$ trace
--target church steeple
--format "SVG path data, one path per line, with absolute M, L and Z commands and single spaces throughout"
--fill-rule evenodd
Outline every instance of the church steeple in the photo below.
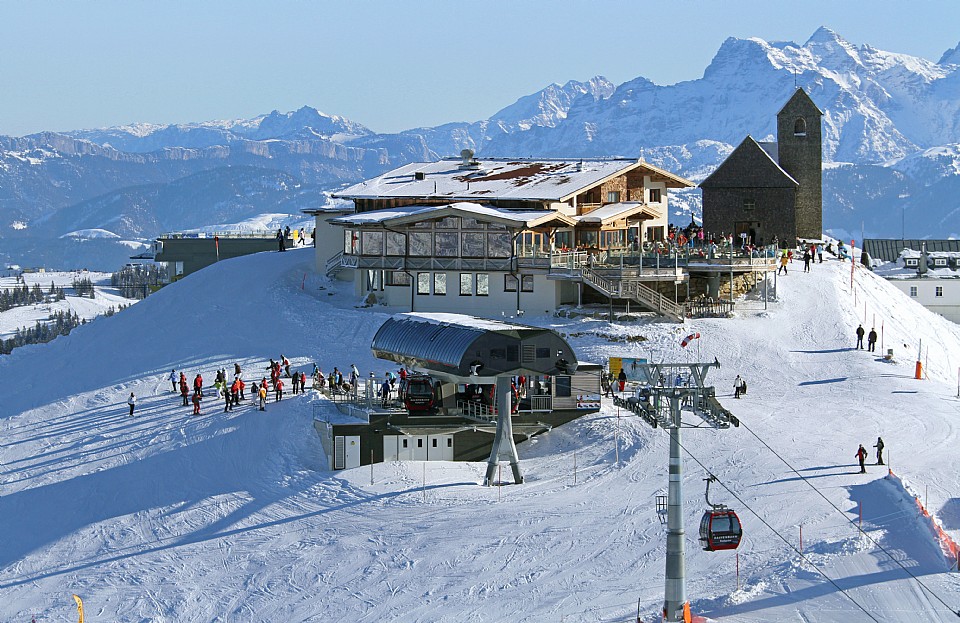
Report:
M 822 236 L 822 113 L 803 89 L 799 87 L 777 115 L 778 163 L 799 185 L 796 204 L 796 229 L 798 237 L 818 239 Z

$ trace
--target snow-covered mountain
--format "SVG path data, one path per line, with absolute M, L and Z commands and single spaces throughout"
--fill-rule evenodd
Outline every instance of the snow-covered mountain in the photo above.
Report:
M 13 241 L 61 236 L 55 224 L 71 222 L 74 214 L 99 215 L 86 227 L 110 230 L 113 223 L 123 222 L 146 239 L 158 233 L 153 223 L 177 222 L 174 205 L 161 200 L 150 205 L 148 217 L 135 187 L 179 183 L 184 178 L 226 167 L 259 167 L 292 177 L 289 188 L 317 190 L 303 194 L 300 190 L 250 208 L 274 211 L 278 203 L 295 213 L 315 201 L 318 193 L 377 174 L 399 164 L 458 154 L 465 147 L 485 156 L 530 157 L 639 156 L 696 181 L 705 178 L 748 133 L 759 140 L 774 136 L 776 113 L 798 86 L 807 90 L 824 113 L 824 224 L 835 235 L 899 236 L 906 220 L 909 237 L 960 235 L 956 216 L 960 202 L 953 190 L 960 166 L 960 46 L 944 53 L 939 62 L 853 44 L 827 28 L 820 28 L 803 44 L 731 38 L 724 42 L 700 79 L 660 86 L 641 76 L 617 86 L 599 76 L 587 81 L 552 85 L 520 99 L 485 120 L 457 122 L 391 134 L 375 134 L 359 123 L 307 107 L 289 113 L 274 112 L 251 119 L 171 125 L 137 124 L 113 128 L 0 139 L 0 237 Z M 235 189 L 227 182 L 191 214 L 207 224 L 216 224 L 217 206 L 231 205 Z M 699 195 L 683 193 L 671 218 L 685 223 L 699 212 Z M 25 264 L 44 263 L 7 255 L 1 258 Z M 91 209 L 90 201 L 104 203 L 103 208 Z M 125 216 L 139 211 L 131 222 Z
M 313 419 L 340 416 L 329 400 L 312 391 L 268 404 L 262 413 L 246 401 L 229 413 L 211 396 L 213 371 L 240 363 L 245 379 L 258 378 L 270 358 L 284 353 L 298 370 L 356 366 L 379 377 L 395 365 L 373 358 L 369 343 L 391 309 L 356 309 L 351 285 L 331 282 L 313 272 L 313 252 L 305 249 L 227 259 L 186 277 L 111 318 L 99 319 L 43 346 L 25 346 L 0 359 L 0 378 L 8 380 L 0 407 L 0 591 L 0 621 L 75 621 L 74 593 L 83 599 L 89 621 L 237 621 L 626 622 L 659 620 L 664 594 L 665 535 L 654 500 L 667 489 L 669 436 L 604 400 L 601 410 L 517 445 L 526 482 L 521 486 L 482 487 L 485 462 L 389 462 L 331 473 Z M 660 322 L 609 323 L 595 318 L 524 317 L 523 322 L 564 332 L 581 360 L 600 362 L 614 355 L 669 361 L 720 361 L 705 378 L 742 425 L 721 431 L 701 426 L 682 430 L 687 592 L 694 613 L 717 623 L 808 621 L 819 623 L 953 621 L 960 602 L 954 559 L 938 545 L 933 519 L 918 512 L 916 494 L 949 537 L 960 540 L 956 373 L 960 360 L 960 328 L 925 309 L 882 279 L 858 268 L 853 301 L 849 264 L 829 258 L 809 274 L 792 270 L 777 280 L 778 302 L 739 311 L 735 318 L 691 320 L 684 327 Z M 703 552 L 696 541 L 707 473 L 718 476 L 710 498 L 737 511 L 746 530 L 738 552 Z M 200 416 L 192 416 L 166 379 L 173 368 L 191 378 L 202 372 L 207 388 Z M 894 361 L 852 347 L 856 324 L 875 316 Z M 913 378 L 918 339 L 929 352 L 926 381 Z M 871 450 L 867 474 L 858 474 L 854 455 L 859 443 Z M 876 437 L 885 439 L 887 466 L 872 465 Z M 749 394 L 734 400 L 731 386 L 738 373 L 748 380 Z M 260 284 L 265 294 L 252 296 L 237 284 Z M 682 337 L 698 332 L 697 347 L 681 348 Z M 132 391 L 137 399 L 136 416 L 129 418 L 126 401 Z M 249 328 L 239 340 L 232 325 Z

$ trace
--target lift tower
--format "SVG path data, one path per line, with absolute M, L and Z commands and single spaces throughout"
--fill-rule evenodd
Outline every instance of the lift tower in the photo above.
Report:
M 716 400 L 715 388 L 704 384 L 707 373 L 711 367 L 721 367 L 716 359 L 711 363 L 654 363 L 638 364 L 646 379 L 649 392 L 643 399 L 615 397 L 614 403 L 639 415 L 650 425 L 667 429 L 670 435 L 666 565 L 665 582 L 664 619 L 671 622 L 689 620 L 689 606 L 685 591 L 685 536 L 682 509 L 682 467 L 681 444 L 682 413 L 687 411 L 715 429 L 723 429 L 739 425 L 739 420 Z M 696 427 L 691 423 L 686 427 Z

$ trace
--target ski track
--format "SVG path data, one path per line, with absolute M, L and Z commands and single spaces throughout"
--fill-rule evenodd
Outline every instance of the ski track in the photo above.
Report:
M 69 618 L 72 592 L 83 596 L 90 620 L 147 621 L 626 621 L 653 618 L 662 605 L 665 540 L 653 497 L 666 492 L 667 435 L 622 412 L 619 418 L 619 464 L 614 450 L 618 411 L 612 405 L 519 446 L 526 484 L 481 488 L 484 464 L 427 463 L 424 489 L 422 463 L 376 464 L 372 486 L 369 467 L 330 473 L 312 425 L 313 408 L 330 408 L 311 394 L 269 403 L 265 415 L 248 405 L 223 414 L 221 401 L 205 400 L 202 417 L 192 418 L 165 380 L 170 368 L 203 374 L 209 386 L 215 369 L 240 362 L 250 380 L 282 352 L 308 371 L 315 360 L 327 371 L 356 363 L 364 375 L 391 367 L 373 359 L 367 345 L 387 314 L 377 309 L 353 310 L 348 286 L 314 276 L 309 251 L 226 260 L 161 291 L 130 309 L 39 348 L 22 348 L 0 362 L 0 374 L 67 376 L 44 393 L 15 388 L 0 410 L 0 508 L 7 538 L 0 552 L 0 615 L 7 620 Z M 742 311 L 734 319 L 610 324 L 593 319 L 524 318 L 569 334 L 582 360 L 600 361 L 611 355 L 690 361 L 697 351 L 679 349 L 679 338 L 693 330 L 702 333 L 700 359 L 723 364 L 707 378 L 746 426 L 724 431 L 684 429 L 683 446 L 794 546 L 802 524 L 807 563 L 722 487 L 711 488 L 711 497 L 737 509 L 747 530 L 739 552 L 741 589 L 736 589 L 734 554 L 701 552 L 696 533 L 703 502 L 703 468 L 685 454 L 684 477 L 688 591 L 694 610 L 716 621 L 857 621 L 869 619 L 811 567 L 815 563 L 881 621 L 948 620 L 945 608 L 857 532 L 859 504 L 863 501 L 865 529 L 945 600 L 960 608 L 960 587 L 909 500 L 873 466 L 865 477 L 855 473 L 855 448 L 884 435 L 896 473 L 930 490 L 931 509 L 943 509 L 947 531 L 960 538 L 959 475 L 945 466 L 956 447 L 959 405 L 949 389 L 960 355 L 960 334 L 865 272 L 858 271 L 858 307 L 850 301 L 849 265 L 828 261 L 778 279 L 779 299 L 765 311 Z M 887 347 L 895 348 L 896 364 L 851 349 L 865 299 L 869 311 L 885 318 Z M 914 381 L 908 344 L 920 337 L 931 343 L 930 381 Z M 745 429 L 756 432 L 837 506 L 839 514 Z M 233 292 L 233 273 L 268 284 L 261 298 Z M 744 374 L 750 390 L 742 400 L 732 399 L 733 376 Z M 127 418 L 124 400 L 131 390 L 138 395 L 137 417 Z M 635 334 L 648 339 L 638 342 L 614 341 Z M 163 339 L 144 338 L 146 326 Z

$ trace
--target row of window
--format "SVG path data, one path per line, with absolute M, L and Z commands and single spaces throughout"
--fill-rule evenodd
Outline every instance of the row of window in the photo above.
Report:
M 661 189 L 648 189 L 648 203 L 661 203 Z M 608 191 L 606 197 L 606 203 L 619 203 L 621 200 L 621 191 Z
M 421 295 L 434 295 L 443 296 L 448 293 L 448 274 L 441 272 L 417 272 L 416 277 L 416 294 Z M 488 296 L 490 291 L 489 274 L 485 273 L 459 273 L 459 296 Z M 519 279 L 515 275 L 505 274 L 503 292 L 516 292 L 519 286 L 521 292 L 534 292 L 534 275 L 521 275 Z M 409 286 L 411 278 L 408 273 L 401 271 L 391 271 L 386 274 L 386 286 Z
M 910 297 L 918 297 L 918 286 L 910 286 Z M 943 286 L 935 286 L 935 297 L 943 297 Z
M 948 267 L 948 262 L 947 258 L 933 258 L 933 267 Z M 905 258 L 905 266 L 908 267 L 918 268 L 920 260 L 919 258 Z M 960 264 L 960 260 L 956 263 Z

